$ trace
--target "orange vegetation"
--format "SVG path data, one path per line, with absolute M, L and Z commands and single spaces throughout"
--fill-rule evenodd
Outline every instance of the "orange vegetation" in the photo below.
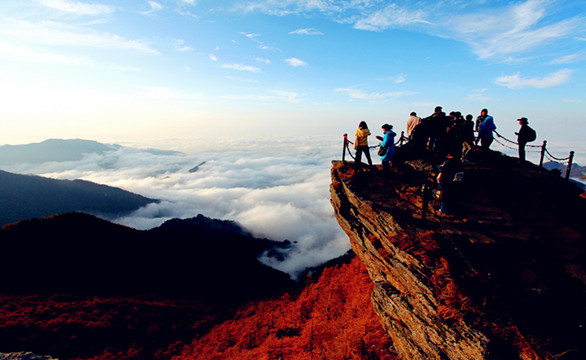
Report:
M 310 280 L 307 286 L 297 296 L 286 294 L 278 299 L 263 301 L 251 304 L 239 311 L 236 317 L 219 325 L 184 349 L 181 355 L 173 358 L 175 360 L 198 359 L 377 359 L 397 359 L 390 347 L 390 340 L 373 310 L 370 298 L 373 285 L 367 274 L 363 264 L 357 257 L 348 264 L 326 268 L 317 280 Z

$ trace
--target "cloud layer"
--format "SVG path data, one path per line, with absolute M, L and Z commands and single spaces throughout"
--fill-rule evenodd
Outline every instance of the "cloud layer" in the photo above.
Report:
M 67 179 L 79 178 L 122 188 L 145 196 L 163 200 L 157 204 L 151 204 L 126 217 L 111 220 L 134 228 L 147 229 L 154 227 L 171 218 L 186 218 L 195 216 L 200 213 L 210 217 L 237 221 L 257 236 L 278 240 L 288 240 L 296 242 L 283 262 L 268 258 L 262 259 L 269 265 L 295 275 L 308 266 L 314 266 L 346 252 L 349 248 L 349 242 L 335 220 L 329 198 L 330 161 L 337 157 L 338 142 L 328 139 L 302 139 L 304 141 L 235 143 L 213 143 L 214 148 L 184 155 L 156 155 L 150 152 L 125 147 L 102 155 L 88 154 L 82 160 L 73 162 L 47 163 L 34 166 L 26 164 L 16 165 L 6 170 L 21 173 L 33 173 L 56 178 Z M 190 174 L 189 170 L 205 161 L 196 171 Z

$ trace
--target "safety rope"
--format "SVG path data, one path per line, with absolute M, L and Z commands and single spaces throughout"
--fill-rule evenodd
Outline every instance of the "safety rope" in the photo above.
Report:
M 566 161 L 570 159 L 570 156 L 569 156 L 565 158 L 558 158 L 554 156 L 546 149 L 545 148 L 545 152 L 549 159 L 552 160 L 562 161 Z
M 519 145 L 519 143 L 509 139 L 501 135 L 495 130 L 492 131 L 498 136 L 498 137 L 503 139 L 508 142 L 517 145 Z M 526 147 L 539 148 L 543 147 L 540 145 L 526 145 Z

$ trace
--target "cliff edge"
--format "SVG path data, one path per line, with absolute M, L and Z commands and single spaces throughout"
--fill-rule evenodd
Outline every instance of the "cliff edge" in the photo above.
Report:
M 374 284 L 372 299 L 375 310 L 399 355 L 405 359 L 586 359 L 586 267 L 584 243 L 586 231 L 586 200 L 581 190 L 554 174 L 531 164 L 521 166 L 513 159 L 494 152 L 464 165 L 464 180 L 460 187 L 460 210 L 458 216 L 444 216 L 438 212 L 438 200 L 432 196 L 426 214 L 422 217 L 423 201 L 422 184 L 433 184 L 438 168 L 431 160 L 407 160 L 395 165 L 389 173 L 383 173 L 379 165 L 356 174 L 353 162 L 333 161 L 331 199 L 338 222 L 349 237 L 354 250 L 364 263 Z

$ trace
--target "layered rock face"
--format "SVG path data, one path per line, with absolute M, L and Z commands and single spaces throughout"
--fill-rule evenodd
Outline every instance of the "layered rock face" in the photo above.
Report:
M 437 212 L 438 200 L 432 197 L 424 217 L 422 184 L 433 184 L 438 169 L 431 161 L 415 160 L 400 162 L 387 175 L 378 167 L 356 174 L 353 163 L 334 161 L 332 169 L 331 200 L 339 223 L 351 240 L 353 249 L 365 264 L 375 285 L 372 299 L 375 310 L 401 358 L 409 359 L 585 359 L 586 283 L 584 247 L 586 200 L 580 196 L 581 190 L 557 176 L 530 164 L 522 167 L 512 159 L 494 153 L 465 165 L 464 181 L 457 190 L 460 195 L 458 216 L 443 216 Z

